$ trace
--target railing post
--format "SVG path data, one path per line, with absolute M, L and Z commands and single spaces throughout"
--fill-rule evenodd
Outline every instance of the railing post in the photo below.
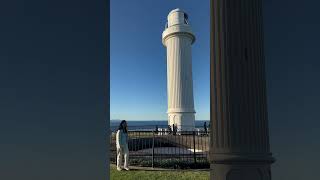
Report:
M 152 131 L 153 135 L 152 144 L 152 168 L 154 168 L 154 137 L 155 139 L 154 131 Z
M 195 131 L 193 131 L 193 140 L 194 148 L 193 146 L 194 152 L 193 156 L 194 154 L 194 164 L 196 164 L 196 153 L 195 149 L 196 145 L 195 140 Z

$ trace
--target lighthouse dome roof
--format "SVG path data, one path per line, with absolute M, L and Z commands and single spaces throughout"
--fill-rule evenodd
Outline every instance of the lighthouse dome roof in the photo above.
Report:
M 178 8 L 171 10 L 169 14 L 169 15 L 175 12 L 181 11 L 179 12 L 184 12 L 182 9 Z

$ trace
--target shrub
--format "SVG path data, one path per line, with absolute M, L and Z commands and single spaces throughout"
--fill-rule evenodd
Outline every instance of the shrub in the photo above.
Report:
M 208 161 L 206 160 L 201 159 L 197 159 L 197 162 L 195 163 L 192 161 L 183 160 L 179 159 L 166 159 L 159 161 L 160 160 L 155 160 L 154 163 L 154 167 L 157 167 L 171 169 L 206 169 L 210 168 L 210 165 Z M 144 167 L 152 167 L 152 159 L 150 158 L 141 158 L 137 159 L 130 159 L 130 164 L 133 165 Z

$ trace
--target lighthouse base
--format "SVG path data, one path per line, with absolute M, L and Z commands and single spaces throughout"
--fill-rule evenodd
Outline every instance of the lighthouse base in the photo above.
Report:
M 169 113 L 168 116 L 168 125 L 172 126 L 171 127 L 172 129 L 173 125 L 176 127 L 177 127 L 177 131 L 193 131 L 195 128 L 195 116 L 194 112 L 181 112 L 177 113 Z

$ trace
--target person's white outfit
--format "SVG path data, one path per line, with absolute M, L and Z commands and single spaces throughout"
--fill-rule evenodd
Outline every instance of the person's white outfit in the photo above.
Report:
M 116 134 L 116 138 L 117 156 L 117 170 L 121 171 L 122 156 L 124 156 L 124 168 L 125 170 L 129 170 L 128 165 L 129 156 L 128 143 L 128 134 L 126 133 L 122 130 L 118 130 Z

